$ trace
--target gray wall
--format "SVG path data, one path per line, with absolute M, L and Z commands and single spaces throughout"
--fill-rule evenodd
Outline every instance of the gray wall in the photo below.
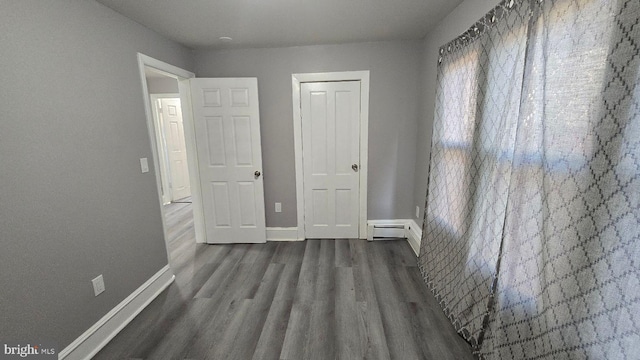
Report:
M 136 53 L 140 52 L 187 69 L 192 67 L 191 52 L 93 1 L 81 0 L 2 0 L 0 15 L 0 106 L 2 113 L 0 121 L 0 333 L 5 341 L 55 341 L 61 350 L 86 330 L 167 263 L 160 211 L 153 171 L 144 175 L 140 171 L 139 158 L 152 156 L 147 130 Z M 107 291 L 94 298 L 90 280 L 103 273 Z
M 412 208 L 415 216 L 415 207 L 419 205 L 420 211 L 418 224 L 422 225 L 428 177 L 428 168 L 430 157 L 431 141 L 434 113 L 438 52 L 440 47 L 452 40 L 465 31 L 472 25 L 498 4 L 501 0 L 466 0 L 455 9 L 428 33 L 422 44 L 422 58 L 420 78 L 420 113 L 417 128 L 418 139 L 416 148 L 415 183 Z
M 396 219 L 409 218 L 411 213 L 416 141 L 416 121 L 418 114 L 417 98 L 419 83 L 420 41 L 398 41 L 297 47 L 210 51 L 195 51 L 196 73 L 198 77 L 257 77 L 259 89 L 267 227 L 292 227 L 297 225 L 296 204 L 291 75 L 297 73 L 370 70 L 369 162 L 368 219 Z M 274 202 L 282 202 L 282 213 L 274 213 Z
M 149 94 L 177 94 L 179 91 L 178 84 L 177 80 L 167 77 L 166 78 L 152 77 L 154 78 L 146 77 Z

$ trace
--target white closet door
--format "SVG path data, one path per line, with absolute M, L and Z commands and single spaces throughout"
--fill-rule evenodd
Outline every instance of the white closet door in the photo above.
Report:
M 301 84 L 301 114 L 302 118 L 305 213 L 305 232 L 307 238 L 358 238 L 359 202 L 359 181 L 360 85 L 360 81 L 346 81 L 344 82 L 322 82 Z

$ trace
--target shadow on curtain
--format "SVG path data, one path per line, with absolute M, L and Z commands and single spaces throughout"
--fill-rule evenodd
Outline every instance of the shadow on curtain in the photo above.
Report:
M 555 0 L 506 0 L 465 33 L 441 49 L 428 190 L 419 262 L 423 277 L 460 334 L 473 345 L 477 356 L 488 359 L 556 359 L 561 358 L 634 359 L 640 355 L 640 199 L 640 1 Z

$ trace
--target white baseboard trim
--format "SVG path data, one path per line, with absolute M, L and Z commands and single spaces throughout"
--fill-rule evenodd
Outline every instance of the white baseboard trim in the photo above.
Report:
M 305 239 L 299 237 L 298 231 L 298 227 L 266 227 L 266 235 L 267 241 L 302 241 Z
M 166 265 L 126 298 L 63 350 L 59 354 L 59 360 L 86 360 L 90 359 L 99 351 L 145 308 L 152 301 L 173 282 L 175 277 L 168 264 Z
M 417 257 L 419 255 L 420 247 L 422 234 L 422 230 L 415 220 L 412 219 L 407 222 L 406 234 L 407 240 Z
M 416 255 L 419 255 L 419 250 L 422 230 L 420 226 L 412 219 L 392 219 L 388 220 L 367 220 L 367 240 L 371 241 L 377 238 L 382 238 L 386 239 L 397 238 L 399 239 L 406 238 Z M 305 240 L 298 227 L 266 227 L 266 237 L 267 241 L 303 241 Z

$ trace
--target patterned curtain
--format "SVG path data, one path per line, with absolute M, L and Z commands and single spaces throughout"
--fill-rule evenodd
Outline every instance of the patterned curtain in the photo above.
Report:
M 428 188 L 419 263 L 424 279 L 461 335 L 471 343 L 477 356 L 488 359 L 640 359 L 640 0 L 505 0 L 465 33 L 440 50 L 435 117 Z

